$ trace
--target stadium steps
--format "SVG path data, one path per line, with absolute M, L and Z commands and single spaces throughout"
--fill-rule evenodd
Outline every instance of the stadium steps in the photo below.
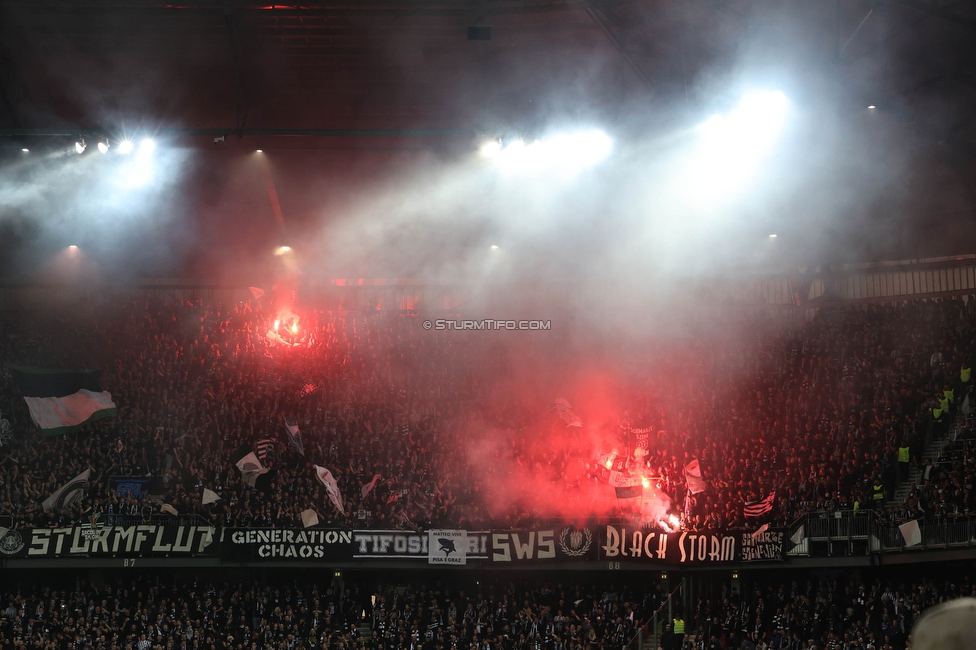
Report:
M 948 441 L 956 438 L 965 416 L 958 413 L 952 425 L 947 431 L 945 436 L 930 443 L 923 453 L 919 461 L 918 467 L 912 467 L 909 472 L 909 476 L 907 480 L 899 484 L 894 497 L 894 503 L 901 504 L 905 503 L 910 491 L 911 483 L 920 486 L 926 459 L 931 459 L 935 465 L 941 455 Z
M 358 625 L 358 630 L 360 638 L 368 640 L 372 638 L 373 634 L 372 632 L 371 625 L 367 623 Z

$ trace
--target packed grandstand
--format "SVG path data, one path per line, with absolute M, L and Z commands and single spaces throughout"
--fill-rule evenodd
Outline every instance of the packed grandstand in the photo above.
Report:
M 663 351 L 637 340 L 618 358 L 600 357 L 584 344 L 553 335 L 527 353 L 522 341 L 424 329 L 416 315 L 386 312 L 341 315 L 310 310 L 295 319 L 295 339 L 268 336 L 277 317 L 257 300 L 228 305 L 145 300 L 105 304 L 53 318 L 10 313 L 0 320 L 0 355 L 5 363 L 1 407 L 9 429 L 4 438 L 0 514 L 12 527 L 64 526 L 94 515 L 103 518 L 197 515 L 214 526 L 303 528 L 303 513 L 311 510 L 323 525 L 370 529 L 464 528 L 470 530 L 526 528 L 560 520 L 635 521 L 644 528 L 710 530 L 786 525 L 809 512 L 871 510 L 890 520 L 944 520 L 973 511 L 973 451 L 966 436 L 947 448 L 945 462 L 921 461 L 926 440 L 947 429 L 968 403 L 976 317 L 975 303 L 958 299 L 821 310 L 810 322 L 787 328 L 761 316 L 749 316 L 745 335 L 678 341 Z M 23 368 L 98 369 L 118 414 L 61 435 L 46 436 L 37 428 L 17 380 Z M 577 363 L 619 376 L 608 384 L 557 382 L 531 387 Z M 45 499 L 89 469 L 87 496 L 45 505 Z M 925 470 L 906 503 L 893 500 L 913 466 Z M 623 498 L 612 480 L 637 482 L 640 498 Z M 571 425 L 555 403 L 565 391 L 574 401 Z M 261 470 L 248 474 L 239 461 L 250 453 Z M 327 469 L 335 483 L 322 480 L 317 468 Z

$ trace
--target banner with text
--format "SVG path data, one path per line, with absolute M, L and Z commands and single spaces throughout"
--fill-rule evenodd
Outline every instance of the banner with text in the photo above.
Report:
M 496 563 L 514 563 L 530 561 L 572 561 L 597 559 L 596 535 L 591 529 L 570 527 L 554 528 L 524 531 L 492 532 L 491 537 L 491 560 Z
M 13 530 L 6 531 L 0 539 L 0 556 L 15 557 L 59 558 L 80 557 L 161 557 L 218 556 L 220 547 L 216 542 L 216 528 L 208 526 L 165 524 L 160 525 L 148 524 L 125 526 L 102 525 L 93 521 L 92 523 L 61 528 L 44 528 Z
M 223 559 L 237 561 L 257 561 L 288 559 L 300 560 L 346 560 L 352 558 L 354 547 L 352 530 L 331 530 L 314 528 L 302 529 L 240 529 L 228 528 L 222 529 L 220 540 Z
M 601 543 L 601 559 L 638 561 L 663 564 L 692 565 L 715 565 L 742 562 L 775 561 L 784 559 L 783 530 L 769 530 L 758 535 L 748 531 L 681 531 L 669 533 L 607 525 Z
M 785 542 L 787 533 L 786 529 L 767 529 L 758 531 L 741 533 L 741 561 L 745 563 L 771 561 L 785 561 Z
M 353 534 L 353 558 L 387 558 L 424 560 L 432 564 L 463 564 L 472 559 L 488 559 L 489 532 L 483 531 L 438 531 L 418 532 L 398 530 L 355 530 Z M 451 537 L 443 536 L 435 538 L 432 546 L 433 533 L 464 533 Z M 451 541 L 454 546 L 454 551 L 449 553 L 450 545 L 440 543 L 441 538 Z M 436 556 L 450 561 L 431 561 Z M 454 560 L 455 556 L 463 561 Z

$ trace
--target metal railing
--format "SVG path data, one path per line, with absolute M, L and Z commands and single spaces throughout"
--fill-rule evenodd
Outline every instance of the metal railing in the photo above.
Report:
M 787 528 L 792 544 L 787 553 L 791 557 L 812 556 L 812 545 L 819 543 L 848 542 L 867 542 L 867 547 L 859 546 L 866 553 L 882 553 L 917 550 L 976 547 L 976 515 L 958 516 L 931 521 L 918 520 L 921 543 L 908 546 L 900 527 L 901 523 L 881 521 L 876 513 L 871 511 L 839 511 L 828 513 L 817 513 L 804 515 Z
M 976 516 L 968 515 L 939 520 L 919 523 L 920 543 L 908 546 L 899 524 L 877 524 L 876 533 L 871 545 L 872 552 L 895 552 L 921 550 L 976 547 Z

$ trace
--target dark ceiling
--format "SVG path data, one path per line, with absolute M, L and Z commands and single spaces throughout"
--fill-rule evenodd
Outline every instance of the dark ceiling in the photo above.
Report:
M 351 149 L 470 146 L 475 134 L 534 131 L 554 122 L 598 123 L 636 131 L 708 111 L 751 82 L 775 83 L 795 101 L 828 106 L 831 115 L 856 122 L 872 104 L 891 142 L 914 157 L 913 180 L 899 206 L 914 212 L 914 224 L 896 247 L 878 252 L 864 247 L 865 256 L 911 256 L 976 250 L 976 3 L 939 0 L 609 0 L 586 2 L 571 0 L 372 0 L 278 4 L 231 0 L 186 0 L 177 4 L 144 0 L 2 0 L 0 14 L 0 137 L 17 148 L 42 134 L 172 129 L 182 133 L 244 135 L 263 130 L 249 145 L 293 149 Z M 273 134 L 305 130 L 357 131 L 348 137 L 286 137 Z M 468 40 L 469 25 L 491 26 L 491 40 Z
M 178 126 L 201 128 L 482 128 L 494 119 L 530 123 L 543 112 L 598 112 L 609 116 L 633 103 L 668 105 L 701 102 L 746 64 L 775 75 L 817 79 L 858 109 L 874 103 L 921 136 L 967 148 L 974 138 L 976 7 L 973 3 L 917 0 L 667 1 L 480 0 L 469 2 L 446 0 L 364 0 L 353 3 L 309 2 L 299 5 L 207 0 L 166 3 L 147 0 L 4 0 L 0 14 L 2 102 L 0 126 L 26 128 L 63 126 L 116 128 L 118 121 L 136 116 Z M 491 25 L 491 41 L 467 41 L 468 25 Z M 559 92 L 559 107 L 546 99 Z

